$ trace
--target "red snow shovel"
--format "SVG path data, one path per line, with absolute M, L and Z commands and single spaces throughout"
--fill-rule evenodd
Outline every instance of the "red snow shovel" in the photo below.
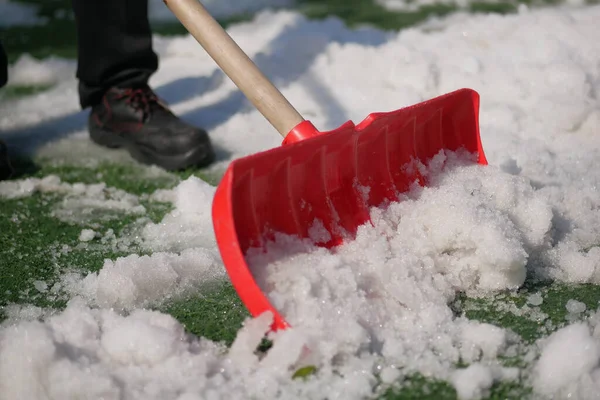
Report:
M 270 309 L 274 315 L 273 330 L 283 329 L 289 326 L 258 286 L 245 260 L 245 253 L 250 248 L 261 247 L 278 232 L 308 238 L 310 229 L 317 220 L 329 233 L 320 245 L 332 247 L 352 239 L 358 226 L 369 221 L 369 208 L 390 201 L 394 201 L 414 183 L 427 184 L 416 168 L 406 168 L 418 160 L 425 164 L 440 151 L 465 149 L 475 155 L 479 164 L 487 165 L 479 134 L 479 95 L 473 90 L 463 89 L 393 112 L 371 114 L 357 126 L 351 120 L 333 131 L 321 132 L 299 114 L 197 0 L 165 0 L 166 4 L 191 34 L 262 114 L 284 138 L 282 146 L 232 161 L 216 190 L 212 208 L 214 229 L 222 258 L 233 285 L 251 315 L 257 316 Z M 366 195 L 363 187 L 371 188 Z

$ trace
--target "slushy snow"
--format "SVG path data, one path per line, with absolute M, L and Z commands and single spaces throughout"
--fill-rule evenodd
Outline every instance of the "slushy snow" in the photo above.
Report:
M 600 339 L 597 332 L 597 317 L 595 318 L 593 331 L 587 323 L 576 323 L 561 329 L 542 342 L 542 353 L 534 369 L 534 387 L 537 392 L 546 395 L 554 395 L 558 398 L 592 399 L 597 396 L 600 373 L 599 363 L 600 359 Z
M 566 282 L 600 283 L 600 174 L 596 172 L 600 151 L 600 43 L 598 38 L 599 5 L 582 9 L 562 8 L 530 11 L 523 7 L 518 15 L 456 15 L 392 34 L 369 28 L 350 30 L 336 19 L 309 21 L 294 11 L 262 12 L 249 22 L 234 25 L 228 30 L 305 117 L 324 131 L 351 119 L 358 122 L 370 112 L 394 110 L 461 87 L 472 87 L 481 94 L 481 133 L 490 166 L 471 165 L 461 153 L 439 153 L 429 168 L 431 185 L 408 192 L 401 202 L 370 210 L 374 226 L 361 226 L 355 240 L 329 251 L 309 241 L 279 235 L 265 253 L 254 251 L 248 257 L 259 283 L 294 328 L 268 336 L 274 344 L 266 355 L 254 352 L 273 320 L 269 313 L 247 321 L 230 348 L 204 338 L 192 337 L 169 315 L 143 309 L 227 278 L 215 244 L 209 205 L 215 189 L 193 177 L 171 190 L 156 192 L 153 198 L 174 203 L 174 210 L 158 224 L 146 222 L 137 233 L 136 243 L 154 254 L 145 256 L 134 254 L 105 262 L 101 271 L 82 275 L 66 273 L 58 284 L 72 296 L 66 310 L 48 316 L 38 309 L 14 308 L 0 330 L 0 391 L 8 400 L 81 398 L 134 399 L 328 398 L 359 399 L 375 395 L 389 385 L 416 372 L 451 383 L 462 400 L 484 398 L 494 383 L 522 380 L 543 397 L 590 399 L 600 390 L 600 319 L 593 309 L 588 320 L 568 325 L 535 344 L 522 371 L 503 365 L 499 359 L 517 354 L 521 339 L 510 330 L 456 316 L 449 305 L 460 291 L 480 297 L 520 287 L 528 275 Z M 161 56 L 161 70 L 151 79 L 159 92 L 186 119 L 208 127 L 220 159 L 209 171 L 219 173 L 232 159 L 280 145 L 280 137 L 250 105 L 191 37 L 155 38 L 156 48 Z M 47 67 L 55 86 L 42 94 L 1 104 L 0 127 L 9 143 L 35 142 L 34 150 L 70 159 L 73 146 L 87 146 L 87 154 L 106 158 L 106 152 L 85 141 L 84 118 L 78 109 L 75 78 L 60 74 L 52 60 L 37 62 L 34 72 Z M 66 194 L 54 215 L 73 222 L 98 209 L 143 216 L 145 211 L 136 196 L 104 186 L 66 184 L 54 177 L 1 183 L 1 196 L 16 199 L 38 192 Z M 307 381 L 291 379 L 295 369 L 314 364 L 319 371 Z M 568 310 L 582 314 L 581 304 L 570 302 Z M 542 296 L 528 299 L 533 307 L 543 304 Z M 315 238 L 323 233 L 315 226 Z
M 159 224 L 147 223 L 136 234 L 134 242 L 144 249 L 154 251 L 151 256 L 141 256 L 134 254 L 114 260 L 106 259 L 100 272 L 94 272 L 82 277 L 74 273 L 67 273 L 62 278 L 61 287 L 73 296 L 79 295 L 93 305 L 122 310 L 130 310 L 159 304 L 164 301 L 225 279 L 225 274 L 216 245 L 210 218 L 211 203 L 214 187 L 195 177 L 190 177 L 172 190 L 155 192 L 153 197 L 162 201 L 171 201 L 175 207 Z
M 79 236 L 79 240 L 83 242 L 87 242 L 91 240 L 96 236 L 96 232 L 94 230 L 90 229 L 83 229 L 80 234 Z

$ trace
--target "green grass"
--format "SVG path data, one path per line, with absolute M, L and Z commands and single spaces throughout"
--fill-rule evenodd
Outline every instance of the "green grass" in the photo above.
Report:
M 418 23 L 433 15 L 441 16 L 446 15 L 455 10 L 456 8 L 452 6 L 442 4 L 424 7 L 420 11 L 410 12 L 389 12 L 379 5 L 370 0 L 359 0 L 355 1 L 335 0 L 324 1 L 316 0 L 304 0 L 300 2 L 300 10 L 306 14 L 309 18 L 320 19 L 334 15 L 344 20 L 349 26 L 353 26 L 367 24 L 376 26 L 382 29 L 390 30 L 401 29 Z
M 107 220 L 100 215 L 85 221 L 65 222 L 54 217 L 52 211 L 64 198 L 57 194 L 35 194 L 29 197 L 13 200 L 0 199 L 0 307 L 12 304 L 34 305 L 51 309 L 62 309 L 67 299 L 60 291 L 54 294 L 40 293 L 36 288 L 36 282 L 44 282 L 51 287 L 65 271 L 79 271 L 83 273 L 100 270 L 106 258 L 113 259 L 133 253 L 143 254 L 144 250 L 132 243 L 121 252 L 111 246 L 94 243 L 82 246 L 77 237 L 83 228 L 92 228 L 99 232 L 114 231 L 117 237 L 133 229 L 139 221 L 137 216 L 125 215 Z M 537 283 L 529 282 L 520 291 L 479 299 L 460 295 L 452 305 L 455 314 L 509 328 L 520 336 L 525 346 L 566 324 L 566 303 L 570 298 L 585 302 L 589 310 L 597 310 L 600 287 L 592 285 L 563 285 L 550 282 Z M 37 160 L 33 163 L 26 160 L 15 160 L 20 178 L 57 175 L 65 182 L 102 183 L 141 197 L 161 188 L 170 188 L 191 175 L 197 176 L 215 185 L 218 179 L 195 169 L 156 178 L 143 173 L 145 167 L 104 163 L 94 167 L 57 164 L 50 160 Z M 249 315 L 230 284 L 223 283 L 183 299 L 169 300 L 156 308 L 172 315 L 182 323 L 190 333 L 230 344 L 244 319 Z M 40 6 L 40 15 L 50 18 L 48 24 L 35 27 L 15 27 L 4 30 L 1 36 L 12 63 L 24 52 L 41 58 L 53 55 L 72 58 L 76 57 L 76 40 L 69 0 L 20 0 Z M 442 16 L 455 11 L 455 7 L 444 5 L 432 5 L 413 12 L 390 12 L 370 0 L 301 0 L 296 7 L 310 18 L 340 17 L 351 26 L 366 24 L 392 30 L 408 27 L 433 16 Z M 388 400 L 421 399 L 456 399 L 456 393 L 449 384 L 413 375 L 397 387 L 389 388 L 381 398 Z M 489 399 L 525 399 L 531 391 L 521 382 L 496 384 Z M 47 86 L 10 86 L 0 91 L 0 100 L 8 101 L 47 90 Z M 498 4 L 476 3 L 469 8 L 471 12 L 509 13 L 516 10 L 517 2 L 503 2 Z M 170 205 L 141 199 L 148 213 L 144 216 L 157 223 L 171 209 Z M 166 35 L 176 35 L 186 33 L 179 24 L 161 24 L 155 26 L 157 32 Z M 526 299 L 533 293 L 542 293 L 545 299 L 539 307 L 530 307 Z M 226 24 L 248 19 L 251 15 L 240 15 L 221 23 Z M 296 372 L 297 377 L 304 377 L 314 372 L 310 368 Z M 507 365 L 521 365 L 521 359 L 504 360 Z M 537 320 L 534 315 L 545 315 Z
M 169 302 L 158 308 L 172 315 L 185 326 L 187 331 L 201 337 L 205 337 L 214 341 L 223 341 L 229 345 L 233 342 L 236 333 L 245 318 L 250 316 L 231 284 L 227 283 L 213 288 L 202 295 L 192 296 L 187 299 Z
M 418 375 L 409 377 L 400 388 L 391 388 L 384 393 L 378 400 L 457 400 L 457 395 L 455 389 L 449 384 L 445 382 L 428 379 Z M 531 392 L 531 390 L 515 383 L 503 383 L 494 386 L 486 400 L 521 400 L 526 398 Z

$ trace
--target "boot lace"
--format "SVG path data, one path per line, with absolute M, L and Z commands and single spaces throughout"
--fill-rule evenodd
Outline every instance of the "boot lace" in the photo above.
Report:
M 125 102 L 137 111 L 141 111 L 143 115 L 143 121 L 146 122 L 155 111 L 167 111 L 166 109 L 154 92 L 149 87 L 144 87 L 142 88 L 132 88 L 124 89 L 115 97 L 118 99 L 125 99 Z

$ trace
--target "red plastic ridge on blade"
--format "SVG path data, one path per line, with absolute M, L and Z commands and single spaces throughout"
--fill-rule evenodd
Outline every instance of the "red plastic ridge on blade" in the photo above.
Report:
M 415 168 L 405 168 L 416 159 L 425 164 L 442 149 L 455 150 L 462 148 L 477 154 L 479 164 L 487 164 L 480 139 L 478 122 L 479 96 L 474 90 L 462 89 L 394 112 L 371 114 L 357 126 L 350 121 L 333 131 L 320 133 L 309 121 L 302 122 L 284 139 L 283 146 L 235 160 L 231 163 L 217 189 L 213 202 L 213 225 L 222 258 L 234 287 L 251 314 L 256 317 L 269 309 L 274 315 L 273 330 L 283 329 L 289 326 L 258 286 L 246 262 L 244 254 L 251 247 L 261 247 L 277 232 L 307 237 L 310 226 L 316 219 L 320 220 L 332 237 L 320 245 L 332 247 L 352 238 L 358 226 L 369 221 L 369 208 L 387 202 L 397 200 L 398 194 L 407 191 L 415 181 L 422 185 L 427 184 Z M 369 187 L 368 197 L 360 188 Z
M 292 129 L 286 136 L 283 141 L 281 145 L 287 145 L 299 142 L 301 141 L 321 134 L 313 124 L 309 121 L 305 120 Z

